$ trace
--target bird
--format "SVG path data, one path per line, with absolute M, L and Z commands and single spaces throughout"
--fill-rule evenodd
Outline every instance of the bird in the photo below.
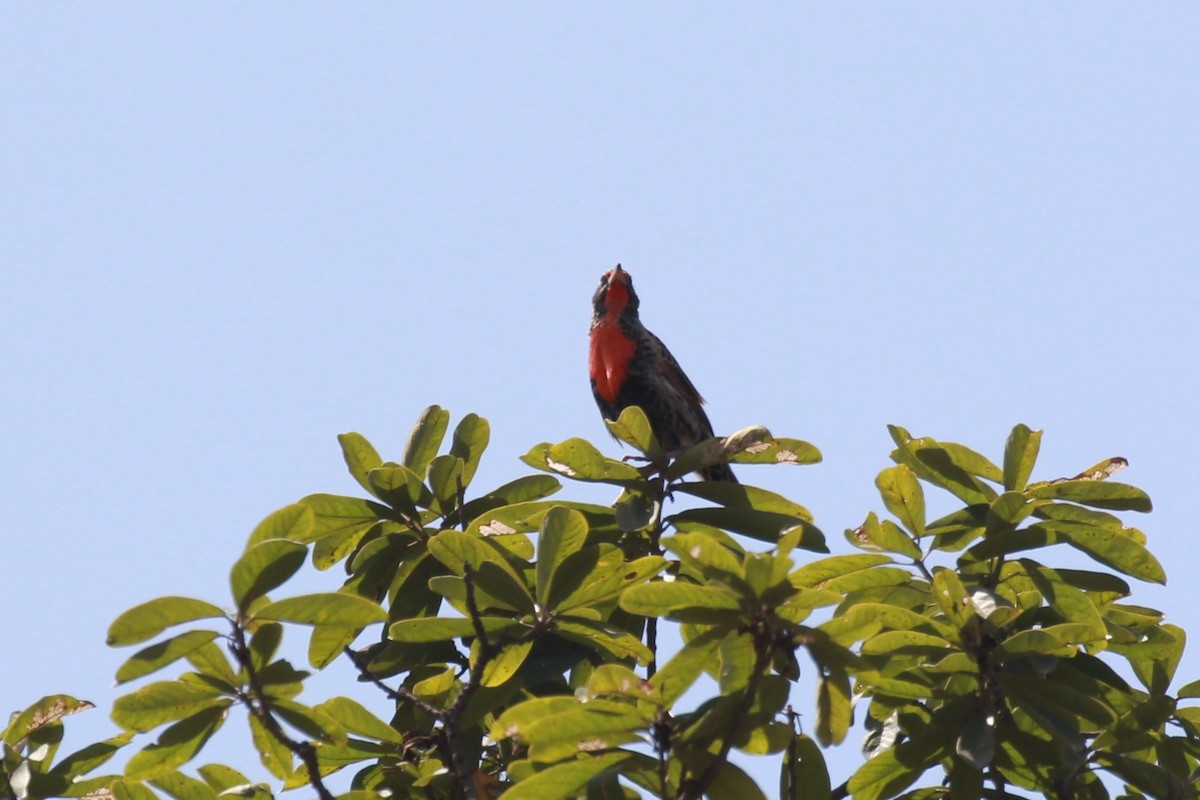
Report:
M 589 374 L 593 394 L 603 418 L 615 421 L 626 407 L 637 405 L 643 409 L 663 451 L 670 456 L 714 436 L 712 426 L 702 406 L 704 400 L 662 341 L 644 327 L 639 317 L 639 301 L 630 274 L 619 265 L 604 273 L 593 297 L 593 314 L 589 334 Z M 704 467 L 699 474 L 706 480 L 738 482 L 730 466 L 721 463 Z

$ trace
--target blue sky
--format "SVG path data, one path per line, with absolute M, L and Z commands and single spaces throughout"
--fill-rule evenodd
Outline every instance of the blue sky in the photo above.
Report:
M 819 445 L 826 463 L 798 470 L 744 470 L 743 477 L 807 503 L 838 553 L 842 530 L 881 506 L 871 481 L 888 462 L 887 423 L 975 447 L 996 458 L 1013 423 L 1046 429 L 1040 479 L 1072 474 L 1111 454 L 1131 460 L 1123 478 L 1150 491 L 1157 511 L 1137 521 L 1172 578 L 1166 589 L 1137 587 L 1134 601 L 1164 609 L 1173 623 L 1200 630 L 1189 578 L 1200 564 L 1193 542 L 1196 362 L 1200 245 L 1200 8 L 1192 4 L 758 4 L 732 12 L 720 4 L 32 4 L 8 5 L 0 32 L 0 266 L 4 524 L 2 711 L 60 690 L 109 705 L 112 672 L 128 653 L 104 648 L 106 625 L 126 607 L 168 592 L 225 600 L 228 568 L 259 518 L 312 491 L 357 492 L 342 466 L 334 435 L 356 429 L 397 458 L 415 416 L 430 402 L 490 419 L 493 445 L 476 481 L 482 489 L 525 473 L 517 458 L 536 442 L 578 435 L 609 443 L 585 382 L 589 299 L 600 273 L 619 261 L 635 276 L 646 324 L 665 340 L 706 397 L 718 431 L 758 423 Z M 82 734 L 108 735 L 104 711 L 77 718 Z M 829 756 L 840 779 L 858 762 L 851 745 Z M 1190 652 L 1179 676 L 1200 677 L 1200 657 Z M 811 695 L 795 702 L 812 719 Z

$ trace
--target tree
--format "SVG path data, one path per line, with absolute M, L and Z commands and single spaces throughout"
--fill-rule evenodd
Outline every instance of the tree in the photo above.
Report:
M 180 628 L 136 652 L 118 669 L 118 682 L 138 681 L 184 660 L 189 668 L 176 679 L 151 682 L 117 700 L 111 716 L 125 732 L 56 761 L 65 716 L 91 705 L 64 695 L 48 696 L 14 717 L 3 734 L 3 793 L 14 800 L 59 796 L 143 800 L 215 800 L 218 794 L 270 795 L 271 788 L 218 763 L 183 772 L 238 706 L 244 710 L 261 764 L 284 790 L 309 786 L 329 800 L 328 775 L 347 768 L 354 772 L 347 798 L 554 798 L 765 798 L 769 794 L 728 758 L 733 749 L 779 760 L 779 798 L 1012 797 L 1019 791 L 1059 798 L 1108 798 L 1111 786 L 1124 785 L 1122 797 L 1195 797 L 1200 731 L 1199 681 L 1169 692 L 1186 637 L 1155 610 L 1130 603 L 1129 578 L 1162 583 L 1166 577 L 1141 534 L 1110 511 L 1150 511 L 1149 497 L 1133 486 L 1107 480 L 1125 461 L 1110 458 L 1072 478 L 1030 482 L 1042 434 L 1018 424 L 1008 439 L 1000 466 L 966 447 L 889 428 L 896 447 L 876 483 L 891 519 L 872 513 L 845 537 L 857 553 L 827 556 L 826 540 L 803 505 L 751 485 L 684 480 L 712 463 L 815 464 L 817 448 L 755 427 L 666 458 L 639 408 L 628 409 L 609 430 L 643 455 L 639 465 L 607 457 L 582 438 L 536 445 L 522 460 L 538 471 L 481 494 L 467 494 L 490 435 L 485 419 L 464 417 L 441 455 L 450 415 L 434 405 L 420 416 L 400 462 L 385 462 L 360 434 L 339 436 L 348 469 L 370 498 L 315 494 L 270 515 L 254 530 L 230 575 L 231 599 L 222 605 L 184 597 L 160 597 L 121 614 L 108 631 L 112 646 L 138 645 Z M 309 705 L 296 700 L 310 674 L 277 655 L 285 631 L 309 628 L 307 658 L 314 671 L 342 663 L 379 692 L 375 711 L 344 696 Z M 834 788 L 820 749 L 845 741 L 856 702 L 866 730 L 865 763 Z M 334 592 L 273 598 L 309 559 L 319 571 L 342 564 L 347 578 Z M 555 499 L 561 479 L 612 484 L 622 491 L 612 507 Z M 789 700 L 793 686 L 815 679 L 818 703 L 811 731 L 803 732 Z M 1055 544 L 1067 544 L 1098 565 L 1092 570 L 1052 567 L 1032 558 Z M 926 519 L 924 485 L 947 491 L 962 507 L 937 520 Z M 105 774 L 106 761 L 141 735 L 158 732 L 154 742 L 131 754 L 121 774 Z M 658 646 L 660 620 L 677 627 L 683 646 L 668 654 Z M 707 673 L 713 694 L 694 707 L 681 699 Z M 667 501 L 687 495 L 702 504 L 667 514 Z

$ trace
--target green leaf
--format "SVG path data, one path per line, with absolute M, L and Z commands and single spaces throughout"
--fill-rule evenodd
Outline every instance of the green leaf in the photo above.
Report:
M 695 496 L 731 508 L 748 508 L 760 511 L 778 513 L 812 522 L 813 518 L 811 512 L 803 506 L 773 492 L 748 485 L 721 481 L 703 481 L 694 483 L 681 483 L 674 487 L 675 491 Z
M 84 747 L 61 760 L 51 771 L 53 775 L 61 777 L 68 783 L 94 772 L 101 766 L 109 761 L 116 752 L 129 743 L 135 735 L 131 730 L 114 737 Z
M 766 796 L 751 777 L 736 764 L 731 761 L 724 761 L 720 767 L 705 796 L 712 798 L 739 798 L 739 800 L 767 800 Z M 699 752 L 692 750 L 683 752 L 680 756 L 693 774 L 702 774 L 715 759 L 714 755 L 706 751 Z
M 478 467 L 482 455 L 490 440 L 490 427 L 487 420 L 473 413 L 469 413 L 460 420 L 453 434 L 450 454 L 462 459 L 464 463 L 463 485 L 467 486 L 472 481 Z
M 1023 424 L 1018 424 L 1013 429 L 1006 443 L 1003 474 L 1005 490 L 1023 492 L 1026 487 L 1039 451 L 1042 435 L 1042 430 L 1033 431 Z
M 294 772 L 293 754 L 288 748 L 266 729 L 256 715 L 250 713 L 248 721 L 254 748 L 258 753 L 261 762 L 271 775 L 281 780 L 287 780 Z
M 401 642 L 418 643 L 443 641 L 458 638 L 470 638 L 476 635 L 471 620 L 463 618 L 450 618 L 434 617 L 403 620 L 391 625 L 388 632 L 389 638 Z M 511 619 L 495 617 L 482 617 L 480 621 L 486 633 L 493 634 L 513 627 L 515 623 Z
M 640 663 L 645 664 L 652 660 L 653 654 L 638 638 L 626 632 L 602 623 L 580 618 L 570 618 L 560 617 L 555 621 L 554 632 L 560 637 L 597 651 L 615 660 L 634 658 Z
M 307 655 L 309 664 L 319 670 L 323 669 L 343 653 L 345 647 L 349 646 L 361 632 L 361 628 L 356 626 L 341 626 L 323 625 L 314 627 L 310 635 Z
M 1065 724 L 1069 730 L 1096 733 L 1107 729 L 1116 723 L 1116 715 L 1112 709 L 1101 701 L 1054 678 L 1054 673 L 1047 677 L 1023 677 L 1013 672 L 1006 671 L 998 673 L 998 679 L 1011 699 L 1027 711 L 1036 711 L 1043 720 L 1047 715 Z M 1046 727 L 1048 734 L 1057 735 L 1053 728 Z
M 251 781 L 247 776 L 230 767 L 219 764 L 209 764 L 198 767 L 197 772 L 208 785 L 220 792 L 236 787 L 250 785 Z
M 942 637 L 913 630 L 893 630 L 880 633 L 864 641 L 860 651 L 865 655 L 918 655 L 939 658 L 949 654 L 953 649 L 953 645 Z
M 467 484 L 464 473 L 465 465 L 461 458 L 451 455 L 438 455 L 430 464 L 427 475 L 427 483 L 432 492 L 435 501 L 433 509 L 447 516 L 458 506 L 458 491 L 460 483 L 465 489 Z
M 469 523 L 475 520 L 479 515 L 500 507 L 540 499 L 555 493 L 561 489 L 561 483 L 551 475 L 528 475 L 507 483 L 484 495 L 468 502 L 463 506 L 462 513 L 465 520 Z
M 738 595 L 718 585 L 698 585 L 680 582 L 658 581 L 632 586 L 621 594 L 620 605 L 627 612 L 649 617 L 669 616 L 681 609 L 728 610 L 740 613 L 742 609 Z
M 1165 584 L 1167 575 L 1161 565 L 1148 549 L 1120 532 L 1096 527 L 1051 520 L 1031 526 L 1030 530 L 1041 528 L 1051 531 L 1058 539 L 1087 554 L 1096 560 L 1125 574 L 1142 580 Z
M 539 606 L 546 607 L 555 571 L 568 556 L 578 551 L 583 547 L 587 534 L 587 523 L 583 515 L 576 511 L 564 508 L 554 508 L 549 511 L 543 519 L 539 532 L 537 548 L 538 560 L 536 566 L 536 598 Z
M 175 800 L 217 800 L 216 793 L 205 783 L 175 770 L 151 781 L 152 785 L 160 789 Z
M 247 548 L 267 539 L 285 539 L 291 541 L 305 542 L 312 540 L 312 533 L 315 523 L 315 515 L 310 507 L 302 503 L 294 503 L 275 511 L 258 524 L 251 534 L 247 543 Z
M 120 684 L 152 673 L 186 656 L 216 638 L 219 634 L 213 631 L 196 630 L 184 633 L 172 638 L 159 642 L 136 653 L 123 663 L 116 673 L 116 682 Z
M 1152 504 L 1147 494 L 1136 487 L 1127 484 L 1094 480 L 1067 480 L 1030 487 L 1029 494 L 1033 497 L 1041 499 L 1053 499 L 1066 500 L 1093 507 L 1117 510 L 1129 510 L 1143 512 L 1152 511 Z
M 282 625 L 274 622 L 266 622 L 259 625 L 252 635 L 249 645 L 250 656 L 253 667 L 259 670 L 263 669 L 269 664 L 276 653 L 282 640 L 283 630 Z
M 344 745 L 348 742 L 346 732 L 336 720 L 324 713 L 291 700 L 275 698 L 271 703 L 272 711 L 287 723 L 315 741 Z
M 525 661 L 532 647 L 533 641 L 531 639 L 504 645 L 498 655 L 487 663 L 483 670 L 480 680 L 484 687 L 495 687 L 503 684 L 516 673 Z
M 815 561 L 801 567 L 791 573 L 789 579 L 794 586 L 820 588 L 834 578 L 880 565 L 893 563 L 889 556 L 865 554 L 863 555 L 833 556 Z
M 528 730 L 539 721 L 550 718 L 559 714 L 577 709 L 581 703 L 573 696 L 547 696 L 533 698 L 513 705 L 503 711 L 492 725 L 488 735 L 497 741 L 513 738 L 526 739 Z M 615 704 L 609 704 L 619 709 Z
M 767 440 L 738 451 L 730 457 L 730 463 L 747 464 L 783 464 L 806 465 L 819 463 L 822 457 L 817 447 L 807 442 L 796 439 L 780 437 Z
M 656 703 L 662 703 L 662 695 L 651 681 L 642 678 L 626 666 L 617 664 L 605 664 L 596 668 L 587 681 L 588 698 L 603 697 L 629 698 L 638 701 L 652 701 Z
M 252 602 L 290 579 L 303 564 L 307 555 L 307 546 L 282 539 L 269 539 L 250 546 L 234 565 L 230 580 L 234 599 L 239 611 L 244 612 Z
M 952 570 L 944 568 L 937 568 L 934 572 L 931 586 L 935 600 L 950 620 L 960 629 L 975 615 L 974 606 L 969 595 L 957 574 Z
M 1188 787 L 1184 786 L 1179 776 L 1174 775 L 1163 767 L 1152 763 L 1116 754 L 1100 753 L 1097 758 L 1098 762 L 1129 785 L 1156 798 L 1172 798 L 1188 796 Z
M 534 602 L 523 577 L 519 575 L 505 557 L 483 537 L 469 533 L 450 530 L 444 530 L 428 541 L 427 545 L 429 552 L 455 575 L 465 574 L 465 565 L 470 565 L 477 586 L 511 609 L 532 612 L 534 608 Z
M 598 545 L 585 548 L 568 556 L 556 571 L 547 600 L 546 606 L 558 613 L 567 612 L 586 606 L 595 606 L 616 597 L 628 586 L 644 582 L 662 570 L 668 562 L 658 556 L 648 556 L 627 563 L 621 549 L 611 545 Z
M 112 720 L 126 730 L 146 732 L 164 723 L 184 718 L 211 707 L 228 705 L 215 690 L 199 688 L 176 681 L 163 681 L 150 684 L 132 693 L 117 698 L 113 705 Z
M 184 597 L 168 596 L 155 599 L 137 606 L 123 613 L 113 622 L 108 631 L 107 642 L 110 646 L 123 646 L 145 641 L 159 634 L 168 627 L 200 619 L 225 617 L 225 611 L 205 601 Z
M 433 458 L 437 455 L 447 429 L 450 416 L 450 412 L 436 405 L 432 405 L 424 410 L 411 432 L 407 442 L 403 459 L 404 466 L 418 474 L 424 474 Z
M 356 701 L 346 697 L 339 696 L 329 699 L 313 708 L 327 715 L 335 720 L 348 731 L 382 741 L 397 744 L 403 744 L 404 736 Z
M 828 552 L 824 537 L 820 530 L 802 518 L 778 513 L 757 511 L 749 508 L 699 508 L 686 510 L 669 518 L 668 523 L 677 526 L 688 523 L 698 523 L 745 535 L 758 540 L 774 544 L 784 535 L 799 527 L 803 532 L 797 544 L 801 548 L 820 553 Z
M 311 625 L 364 626 L 374 623 L 386 621 L 386 613 L 377 605 L 369 600 L 351 595 L 336 593 L 320 593 L 287 598 L 271 603 L 257 610 L 254 615 L 255 619 Z
M 125 767 L 126 779 L 143 780 L 158 778 L 176 769 L 193 758 L 224 721 L 231 700 L 224 700 L 221 705 L 202 710 L 168 727 L 159 737 L 155 744 L 150 745 L 132 756 Z
M 826 747 L 841 743 L 847 734 L 851 719 L 851 690 L 849 678 L 845 670 L 838 666 L 826 665 L 818 681 L 816 735 L 821 744 Z
M 846 530 L 846 539 L 854 546 L 864 550 L 889 552 L 903 555 L 914 560 L 921 559 L 921 550 L 915 541 L 895 524 L 887 520 L 881 523 L 874 512 L 870 512 L 864 524 L 855 530 Z
M 359 498 L 327 494 L 313 494 L 302 499 L 301 503 L 312 510 L 314 517 L 314 523 L 308 535 L 301 538 L 287 537 L 293 540 L 305 544 L 332 536 L 348 537 L 354 535 L 360 535 L 380 520 L 392 513 L 386 506 L 367 500 Z
M 906 465 L 899 465 L 880 471 L 875 483 L 888 510 L 912 533 L 918 537 L 925 533 L 925 503 L 923 493 L 915 474 Z
M 63 717 L 94 708 L 94 704 L 88 701 L 80 700 L 65 694 L 47 695 L 9 720 L 8 726 L 4 730 L 2 740 L 11 747 L 15 748 L 16 744 L 41 728 L 59 723 Z
M 1013 660 L 1032 656 L 1071 657 L 1077 652 L 1074 646 L 1063 644 L 1059 639 L 1043 630 L 1033 629 L 1020 631 L 1009 637 L 992 651 L 991 659 L 997 664 L 1002 664 Z
M 401 464 L 386 463 L 368 473 L 368 480 L 372 487 L 372 493 L 389 505 L 406 515 L 414 518 L 418 515 L 417 508 L 429 508 L 433 503 L 433 495 L 418 473 Z
M 604 528 L 617 530 L 613 509 L 609 507 L 590 504 L 547 501 L 530 501 L 494 508 L 475 517 L 467 527 L 466 533 L 492 538 L 507 535 L 537 531 L 544 516 L 551 508 L 568 507 L 583 513 L 588 522 L 590 530 L 594 532 Z
M 538 772 L 507 789 L 504 794 L 505 800 L 556 800 L 574 797 L 593 778 L 608 770 L 617 770 L 633 755 L 618 750 L 561 763 Z
M 159 800 L 158 796 L 148 787 L 142 783 L 128 780 L 115 779 L 108 788 L 115 800 Z
M 648 420 L 643 410 L 637 406 L 627 406 L 621 413 L 616 421 L 606 419 L 605 423 L 609 431 L 616 439 L 629 445 L 647 456 L 653 461 L 662 460 L 662 452 Z
M 366 491 L 371 492 L 372 488 L 367 476 L 369 472 L 382 464 L 382 458 L 366 438 L 355 432 L 347 432 L 337 437 L 342 450 L 344 459 L 351 475 Z
M 831 796 L 831 784 L 827 766 L 816 742 L 808 735 L 796 734 L 781 767 L 780 800 L 822 800 Z
M 620 485 L 633 481 L 641 481 L 642 477 L 638 470 L 623 462 L 607 458 L 591 443 L 581 438 L 572 438 L 556 444 L 541 443 L 530 450 L 521 460 L 538 469 L 564 475 L 577 480 L 610 483 Z

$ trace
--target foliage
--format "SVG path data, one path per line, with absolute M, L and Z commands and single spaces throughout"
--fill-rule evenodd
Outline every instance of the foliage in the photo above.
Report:
M 1042 433 L 1017 425 L 998 465 L 968 448 L 891 428 L 894 462 L 875 481 L 890 519 L 872 513 L 845 537 L 857 553 L 826 556 L 826 541 L 803 506 L 765 489 L 723 482 L 687 482 L 683 477 L 710 463 L 811 464 L 821 459 L 814 446 L 752 428 L 665 459 L 641 410 L 629 408 L 609 430 L 645 456 L 643 467 L 608 457 L 582 438 L 536 445 L 522 460 L 538 471 L 484 493 L 467 495 L 490 434 L 486 420 L 467 414 L 444 451 L 449 413 L 435 405 L 421 415 L 400 462 L 385 462 L 359 434 L 340 436 L 347 467 L 369 498 L 317 494 L 273 513 L 255 529 L 230 574 L 231 597 L 221 605 L 184 597 L 160 597 L 123 613 L 108 630 L 111 646 L 144 645 L 116 673 L 119 683 L 140 680 L 183 661 L 189 666 L 177 679 L 152 681 L 118 699 L 111 714 L 123 733 L 58 760 L 64 717 L 91 705 L 62 695 L 45 698 L 13 718 L 4 733 L 2 792 L 11 798 L 71 797 L 202 800 L 310 786 L 328 800 L 327 776 L 347 767 L 354 772 L 347 798 L 576 798 L 764 798 L 769 795 L 728 758 L 733 750 L 779 761 L 778 798 L 1011 797 L 1014 790 L 1054 797 L 1105 798 L 1120 784 L 1125 798 L 1195 796 L 1200 707 L 1179 702 L 1200 695 L 1200 681 L 1169 693 L 1185 635 L 1154 610 L 1131 603 L 1128 578 L 1162 583 L 1166 576 L 1139 532 L 1110 511 L 1150 511 L 1150 500 L 1136 487 L 1105 480 L 1125 463 L 1112 458 L 1070 479 L 1030 482 Z M 278 656 L 284 631 L 304 632 L 312 671 L 343 665 L 380 692 L 375 711 L 345 696 L 311 704 L 298 700 L 311 673 Z M 259 782 L 217 763 L 184 772 L 237 706 L 243 710 L 268 781 Z M 867 732 L 862 767 L 834 788 L 820 750 L 846 740 L 856 705 Z M 309 560 L 318 571 L 342 565 L 346 578 L 334 592 L 273 598 Z M 618 486 L 620 495 L 612 507 L 548 498 L 561 488 L 559 478 Z M 789 700 L 794 686 L 815 682 L 816 712 L 807 734 Z M 1057 543 L 1075 548 L 1095 569 L 1053 567 L 1035 559 Z M 926 519 L 926 486 L 946 491 L 961 507 L 937 519 Z M 112 775 L 103 766 L 142 734 L 155 736 Z M 675 625 L 683 647 L 659 653 L 660 625 Z M 666 503 L 684 495 L 699 502 L 667 515 Z M 710 696 L 685 703 L 694 685 Z

